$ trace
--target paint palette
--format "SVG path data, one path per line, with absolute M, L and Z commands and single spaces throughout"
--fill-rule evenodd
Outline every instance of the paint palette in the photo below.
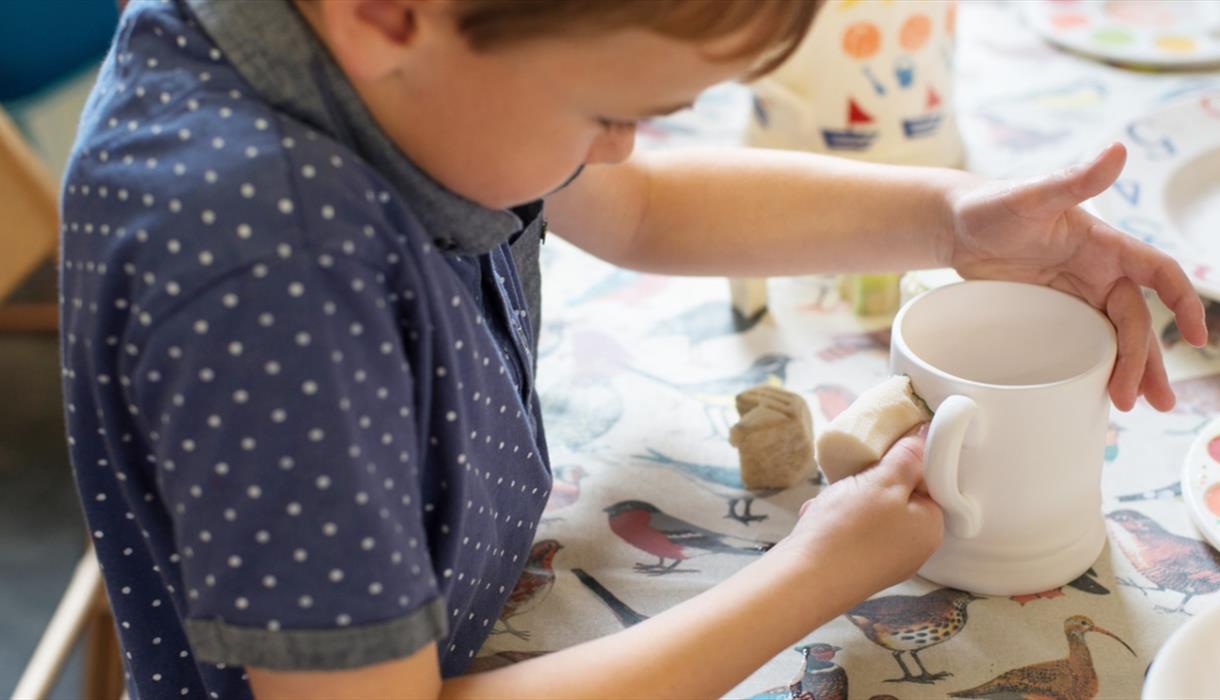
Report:
M 1203 0 L 1034 0 L 1022 3 L 1028 24 L 1046 40 L 1070 50 L 1109 62 L 1132 65 L 1165 68 L 1189 68 L 1220 64 L 1220 4 Z
M 1145 700 L 1208 700 L 1220 697 L 1220 678 L 1215 673 L 1215 651 L 1220 648 L 1220 603 L 1212 606 L 1176 630 L 1157 653 L 1147 674 L 1141 696 Z
M 1220 418 L 1212 421 L 1200 431 L 1187 456 L 1182 475 L 1182 496 L 1198 529 L 1211 544 L 1220 551 Z
M 1201 294 L 1220 300 L 1220 91 L 1214 90 L 1197 94 L 1129 122 L 1112 140 L 1121 140 L 1128 148 L 1128 160 L 1122 176 L 1107 190 L 1090 201 L 1090 207 L 1110 224 L 1165 251 L 1176 258 Z

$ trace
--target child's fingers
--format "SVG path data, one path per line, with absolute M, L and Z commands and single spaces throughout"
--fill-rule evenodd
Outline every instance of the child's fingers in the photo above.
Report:
M 1109 389 L 1113 402 L 1120 410 L 1129 411 L 1134 405 L 1148 359 L 1150 338 L 1150 314 L 1138 287 L 1130 279 L 1123 278 L 1116 283 L 1106 301 L 1106 314 L 1114 323 L 1117 333 L 1117 358 L 1110 382 Z
M 1019 187 L 1014 191 L 1015 199 L 1014 203 L 1022 215 L 1034 217 L 1055 216 L 1105 190 L 1115 181 L 1121 172 L 1126 158 L 1126 149 L 1119 143 L 1115 143 L 1100 152 L 1091 162 L 1072 166 L 1057 173 L 1039 178 Z
M 1148 360 L 1144 372 L 1140 387 L 1140 393 L 1145 396 L 1151 406 L 1161 411 L 1168 411 L 1172 409 L 1176 401 L 1174 393 L 1169 383 L 1159 343 L 1154 334 L 1150 340 Z

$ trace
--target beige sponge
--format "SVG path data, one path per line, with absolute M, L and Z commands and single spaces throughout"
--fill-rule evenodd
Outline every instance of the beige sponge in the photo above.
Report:
M 818 436 L 816 443 L 817 462 L 830 483 L 859 472 L 877 462 L 899 438 L 916 426 L 931 419 L 931 414 L 923 400 L 915 394 L 908 376 L 894 376 L 863 393 Z
M 747 489 L 779 489 L 791 487 L 814 473 L 812 415 L 804 399 L 793 392 L 771 386 L 757 386 L 736 396 L 736 407 L 741 420 L 730 429 L 729 442 L 739 449 L 742 481 Z

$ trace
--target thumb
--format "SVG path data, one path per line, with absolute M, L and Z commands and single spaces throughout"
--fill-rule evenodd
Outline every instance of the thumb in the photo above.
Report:
M 866 471 L 878 485 L 899 487 L 907 493 L 913 491 L 922 478 L 925 437 L 922 430 L 916 429 L 901 438 L 891 446 L 875 468 Z
M 1037 218 L 1052 217 L 1101 193 L 1111 186 L 1121 173 L 1126 159 L 1126 149 L 1121 143 L 1115 142 L 1103 150 L 1090 162 L 1071 166 L 1057 173 L 1037 178 L 1015 187 L 1011 192 L 1013 209 L 1019 214 Z

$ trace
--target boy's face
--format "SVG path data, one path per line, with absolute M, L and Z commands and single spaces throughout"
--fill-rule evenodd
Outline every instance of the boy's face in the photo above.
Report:
M 503 208 L 537 199 L 563 186 L 583 165 L 623 161 L 632 151 L 637 120 L 687 107 L 705 87 L 747 72 L 756 57 L 727 60 L 714 58 L 734 47 L 739 35 L 703 44 L 679 41 L 639 29 L 581 38 L 545 38 L 507 44 L 477 53 L 457 31 L 447 9 L 435 3 L 405 3 L 412 12 L 405 25 L 395 24 L 403 15 L 344 13 L 345 3 L 324 3 L 327 24 L 320 27 L 316 16 L 311 18 L 383 129 L 416 164 L 449 189 L 486 207 Z

